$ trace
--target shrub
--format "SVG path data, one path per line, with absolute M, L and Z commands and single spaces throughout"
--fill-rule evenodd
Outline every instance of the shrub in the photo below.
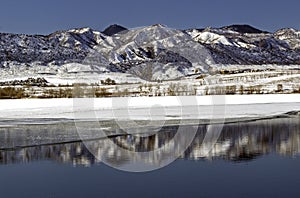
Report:
M 116 85 L 116 84 L 115 80 L 113 80 L 109 78 L 108 78 L 104 80 L 102 80 L 100 81 L 102 85 Z
M 0 88 L 0 99 L 19 99 L 25 97 L 25 93 L 23 92 L 25 92 L 23 88 L 7 87 L 3 87 L 5 88 Z

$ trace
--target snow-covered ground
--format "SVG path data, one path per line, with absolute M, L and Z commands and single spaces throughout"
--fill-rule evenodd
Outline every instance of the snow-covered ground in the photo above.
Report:
M 187 76 L 173 80 L 161 81 L 146 81 L 132 74 L 113 72 L 103 72 L 105 73 L 92 72 L 84 73 L 82 67 L 71 65 L 81 73 L 68 73 L 69 70 L 53 66 L 52 70 L 53 74 L 50 72 L 34 73 L 33 68 L 26 70 L 20 66 L 17 73 L 8 73 L 12 70 L 4 70 L 0 72 L 0 85 L 2 82 L 2 89 L 14 80 L 26 80 L 29 78 L 43 78 L 48 82 L 46 86 L 28 86 L 24 84 L 20 86 L 21 90 L 22 95 L 10 95 L 4 90 L 5 94 L 1 97 L 5 99 L 12 98 L 44 98 L 73 97 L 74 86 L 79 90 L 85 90 L 82 96 L 86 97 L 87 92 L 95 95 L 87 97 L 127 97 L 131 96 L 135 97 L 146 96 L 190 96 L 237 94 L 274 94 L 279 93 L 281 94 L 300 93 L 300 74 L 299 65 L 282 66 L 276 65 L 217 65 L 213 67 L 215 71 L 210 74 L 201 74 L 196 71 L 193 75 Z M 117 84 L 113 85 L 108 85 L 102 82 L 108 79 L 112 80 Z M 37 67 L 37 72 L 41 69 Z M 83 84 L 80 88 L 78 84 Z
M 31 99 L 9 100 L 0 100 L 0 125 L 6 125 L 5 120 L 12 121 L 16 124 L 25 119 L 31 119 L 30 124 L 36 123 L 41 125 L 40 121 L 35 122 L 34 119 L 52 119 L 101 120 L 115 119 L 118 120 L 164 120 L 181 119 L 185 120 L 196 119 L 200 119 L 245 118 L 249 119 L 254 118 L 259 118 L 277 115 L 293 111 L 300 111 L 300 94 L 294 94 L 282 95 L 238 95 L 216 96 L 199 96 L 195 97 L 191 96 L 177 97 L 147 97 L 125 98 L 89 98 L 67 99 Z

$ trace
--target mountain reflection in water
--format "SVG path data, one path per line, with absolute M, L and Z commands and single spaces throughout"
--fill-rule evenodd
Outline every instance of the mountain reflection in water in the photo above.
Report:
M 237 162 L 237 161 L 252 160 L 258 157 L 271 153 L 275 153 L 280 155 L 293 157 L 300 153 L 300 120 L 298 116 L 293 118 L 282 118 L 249 122 L 225 124 L 221 134 L 217 142 L 207 156 L 203 150 L 206 147 L 202 145 L 207 129 L 207 125 L 200 125 L 196 136 L 191 145 L 181 157 L 187 160 L 209 160 L 222 159 Z M 92 146 L 98 157 L 95 157 L 82 142 L 77 142 L 54 144 L 39 145 L 17 148 L 2 148 L 0 151 L 0 164 L 23 163 L 34 161 L 49 160 L 64 163 L 71 163 L 75 166 L 80 165 L 89 166 L 94 164 L 101 163 L 101 157 L 104 154 L 109 157 L 108 161 L 119 166 L 126 164 L 132 159 L 129 152 L 121 153 L 111 148 L 114 143 L 125 150 L 139 152 L 152 151 L 161 147 L 172 139 L 176 133 L 178 126 L 164 126 L 161 131 L 156 134 L 147 137 L 128 135 L 122 135 L 88 141 L 89 148 Z M 155 164 L 160 163 L 161 159 L 159 158 L 146 159 L 141 159 L 147 164 Z M 6 141 L 12 141 L 6 134 Z M 173 149 L 171 147 L 165 149 Z M 56 127 L 55 130 L 60 130 Z

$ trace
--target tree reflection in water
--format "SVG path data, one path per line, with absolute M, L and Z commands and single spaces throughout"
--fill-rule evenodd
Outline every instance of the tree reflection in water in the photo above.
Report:
M 190 146 L 182 156 L 183 159 L 190 160 L 207 160 L 222 159 L 236 162 L 237 161 L 252 160 L 259 156 L 271 153 L 274 153 L 285 156 L 294 156 L 300 153 L 300 120 L 298 116 L 293 118 L 282 118 L 239 123 L 225 124 L 221 135 L 211 151 L 207 155 L 202 144 L 206 131 L 207 125 L 200 125 L 196 137 Z M 101 159 L 104 155 L 107 161 L 115 165 L 120 166 L 127 164 L 132 159 L 129 152 L 121 153 L 117 150 L 113 150 L 112 144 L 116 144 L 126 150 L 130 151 L 141 152 L 152 151 L 164 147 L 163 149 L 175 149 L 177 145 L 165 146 L 176 134 L 177 126 L 166 126 L 158 133 L 148 137 L 140 136 L 126 135 L 121 135 L 89 141 L 89 147 L 92 146 L 96 152 L 97 156 L 92 155 L 82 142 L 76 142 L 30 146 L 26 146 L 21 148 L 2 148 L 0 151 L 0 164 L 23 163 L 40 160 L 51 160 L 63 163 L 72 163 L 74 166 L 79 165 L 89 166 L 94 164 L 101 163 Z M 150 159 L 143 159 L 146 164 L 158 164 L 163 159 L 157 158 Z M 5 142 L 14 141 L 12 137 L 6 136 Z M 168 156 L 159 156 L 163 158 Z

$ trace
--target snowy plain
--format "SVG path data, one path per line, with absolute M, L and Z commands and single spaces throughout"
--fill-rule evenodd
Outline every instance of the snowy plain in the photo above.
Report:
M 115 98 L 84 98 L 62 99 L 30 99 L 8 100 L 0 100 L 0 121 L 1 119 L 0 127 L 6 123 L 5 120 L 16 121 L 15 124 L 27 119 L 32 119 L 28 124 L 43 124 L 42 121 L 33 122 L 36 119 L 48 119 L 48 121 L 52 119 L 85 120 L 109 120 L 113 119 L 118 120 L 147 120 L 198 119 L 207 119 L 250 118 L 262 118 L 272 116 L 281 115 L 290 112 L 296 112 L 300 111 L 300 94 L 281 94 L 279 95 L 272 94 L 268 95 L 237 95 L 215 96 L 187 96 L 177 97 L 173 96 L 167 97 L 147 97 Z

